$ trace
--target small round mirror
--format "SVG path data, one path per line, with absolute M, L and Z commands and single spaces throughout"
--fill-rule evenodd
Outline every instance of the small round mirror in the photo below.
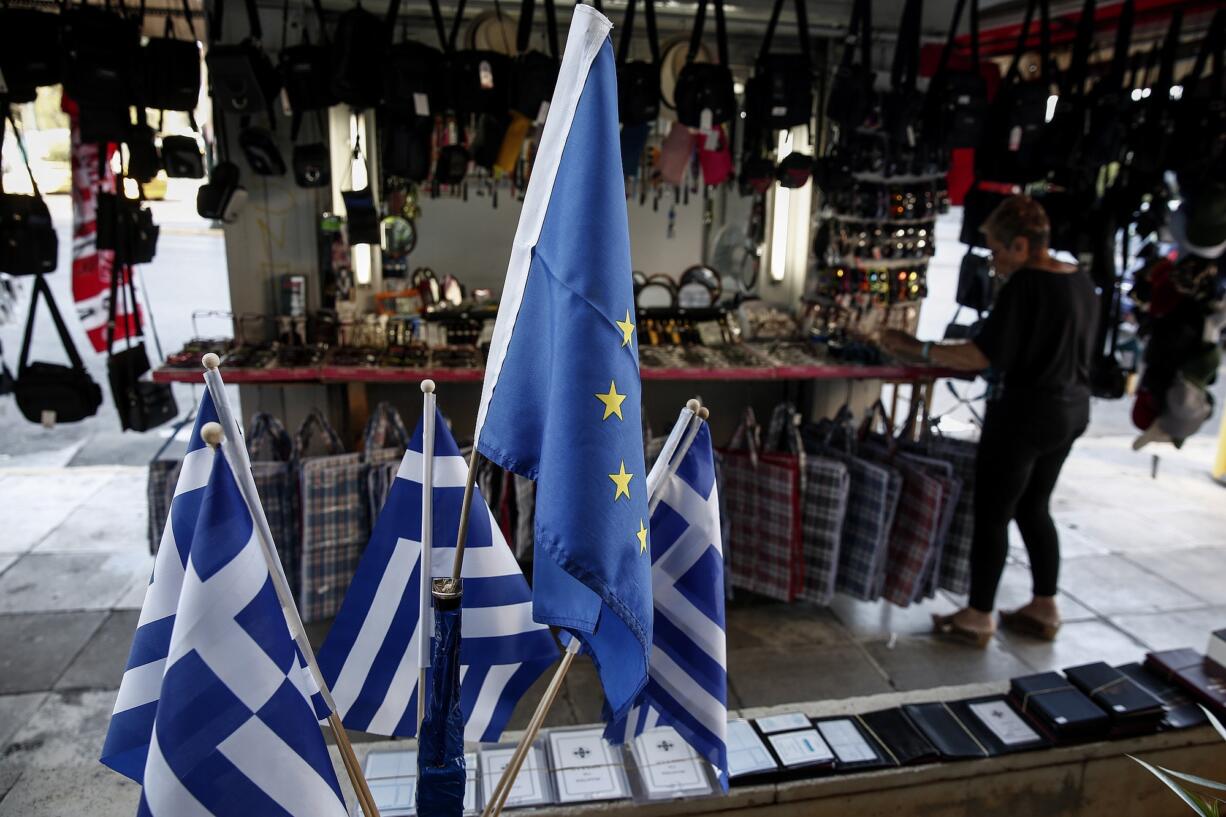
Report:
M 404 260 L 415 247 L 417 239 L 416 227 L 413 221 L 398 215 L 392 215 L 382 219 L 381 224 L 383 251 L 388 258 L 394 261 Z

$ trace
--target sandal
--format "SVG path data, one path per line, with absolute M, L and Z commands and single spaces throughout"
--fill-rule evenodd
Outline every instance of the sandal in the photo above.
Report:
M 999 614 L 1001 625 L 1017 633 L 1048 641 L 1054 641 L 1061 626 L 1059 621 L 1053 623 L 1041 620 L 1020 611 L 1007 611 L 1001 610 Z
M 954 621 L 954 614 L 942 615 L 933 613 L 932 616 L 934 631 L 937 635 L 945 636 L 981 649 L 986 649 L 994 635 L 994 631 L 983 631 L 967 628 Z

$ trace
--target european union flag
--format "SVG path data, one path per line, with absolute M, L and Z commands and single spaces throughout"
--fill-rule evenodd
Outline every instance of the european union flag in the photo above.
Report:
M 533 598 L 534 620 L 563 628 L 580 637 L 597 666 L 610 709 L 620 717 L 646 682 L 652 635 L 651 570 L 639 379 L 627 214 L 619 148 L 615 62 L 609 36 L 611 22 L 589 5 L 576 6 L 553 99 L 516 235 L 489 355 L 477 425 L 479 451 L 498 465 L 537 481 Z

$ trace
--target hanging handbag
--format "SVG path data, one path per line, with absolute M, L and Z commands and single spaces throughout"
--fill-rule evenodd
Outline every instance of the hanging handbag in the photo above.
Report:
M 301 576 L 301 544 L 298 532 L 299 514 L 297 475 L 295 462 L 298 458 L 294 442 L 282 423 L 270 414 L 261 412 L 251 418 L 246 439 L 252 474 L 277 552 L 292 593 L 297 598 Z
M 875 74 L 872 69 L 871 48 L 872 27 L 871 20 L 871 0 L 855 0 L 841 60 L 832 78 L 826 104 L 826 117 L 838 127 L 838 141 L 842 141 L 872 117 L 876 106 L 876 99 L 874 90 Z M 858 45 L 859 61 L 855 62 Z
M 0 143 L 3 143 L 6 126 L 12 124 L 14 137 L 30 179 L 33 195 L 5 193 L 0 179 L 0 272 L 16 276 L 39 275 L 53 271 L 58 263 L 58 240 L 49 211 L 33 175 L 24 141 L 16 125 L 11 109 L 7 109 L 4 116 L 0 117 Z
M 321 141 L 302 145 L 294 144 L 292 151 L 292 165 L 295 182 L 299 187 L 308 188 L 328 187 L 330 183 L 330 153 L 326 144 Z M 391 172 L 385 165 L 384 170 Z
M 80 103 L 78 107 L 78 124 L 79 140 L 84 143 L 104 145 L 110 143 L 121 144 L 131 135 L 132 126 L 129 107 L 125 105 L 115 106 Z
M 333 40 L 332 90 L 339 101 L 359 110 L 377 107 L 382 97 L 384 64 L 390 43 L 390 33 L 394 27 L 400 0 L 391 0 L 385 18 L 381 18 L 363 8 L 360 2 L 340 15 Z
M 893 148 L 913 149 L 918 141 L 918 129 L 921 123 L 925 96 L 916 91 L 918 71 L 923 4 L 922 0 L 905 0 L 891 70 L 890 90 L 882 97 L 882 128 L 889 137 Z
M 29 8 L 13 8 L 6 5 L 0 11 L 0 74 L 7 88 L 5 94 L 9 103 L 27 103 L 35 100 L 37 88 L 62 82 L 62 64 L 60 34 L 60 14 Z
M 38 274 L 34 282 L 28 319 L 24 333 L 14 393 L 18 407 L 24 417 L 31 422 L 40 423 L 48 420 L 52 423 L 75 422 L 94 415 L 103 400 L 101 391 L 84 367 L 60 314 L 44 276 Z M 28 362 L 38 302 L 40 297 L 45 299 L 63 347 L 70 361 L 69 366 L 43 362 Z
M 151 262 L 155 254 L 160 230 L 153 222 L 151 210 L 141 206 L 141 200 L 129 199 L 121 193 L 97 193 L 97 199 L 95 244 L 98 250 L 110 250 L 114 252 L 114 263 L 117 267 Z M 117 188 L 122 190 L 122 176 Z
M 721 126 L 717 126 L 710 136 L 700 135 L 695 139 L 703 183 L 709 187 L 721 184 L 733 177 L 733 161 L 726 130 Z
M 61 13 L 61 49 L 64 65 L 63 84 L 65 94 L 83 107 L 101 107 L 126 110 L 134 100 L 135 70 L 139 54 L 140 34 L 135 20 L 110 10 L 105 8 L 82 5 L 69 7 Z
M 198 143 L 194 137 L 182 135 L 166 135 L 162 137 L 161 152 L 162 164 L 169 178 L 182 178 L 199 179 L 205 176 L 204 160 Z
M 431 0 L 430 5 L 433 20 L 441 48 L 436 48 L 415 40 L 405 40 L 390 46 L 384 78 L 383 103 L 384 109 L 400 115 L 427 118 L 446 110 L 450 103 L 448 78 L 444 71 L 443 50 L 447 44 L 445 28 L 438 0 Z
M 924 141 L 945 151 L 975 147 L 981 137 L 989 105 L 986 84 L 980 71 L 979 12 L 979 0 L 969 0 L 969 44 L 970 48 L 969 69 L 956 70 L 949 67 L 960 22 L 967 0 L 958 0 L 940 61 L 925 96 Z
M 374 197 L 374 192 L 368 181 L 367 185 L 359 190 L 342 190 L 341 195 L 345 206 L 347 239 L 350 245 L 368 244 L 377 246 L 381 243 L 378 207 Z M 362 158 L 365 162 L 360 140 L 354 142 L 351 160 Z M 369 166 L 367 166 L 367 175 L 369 180 Z
M 163 37 L 149 39 L 142 48 L 140 56 L 142 80 L 139 99 L 143 106 L 156 109 L 189 112 L 197 107 L 201 82 L 201 58 L 189 0 L 183 0 L 184 15 L 191 35 L 189 40 L 176 40 L 171 15 L 166 16 Z
M 127 136 L 124 140 L 128 150 L 128 159 L 124 174 L 141 184 L 151 182 L 162 168 L 162 163 L 156 143 L 154 129 L 146 122 L 146 112 L 143 107 L 138 109 L 138 115 L 141 120 L 138 124 L 131 125 Z
M 511 109 L 532 120 L 543 122 L 554 91 L 560 64 L 557 36 L 557 26 L 554 0 L 544 0 L 546 24 L 546 40 L 549 50 L 548 54 L 529 49 L 535 0 L 522 0 L 517 36 L 517 56 L 514 62 L 511 96 Z
M 136 295 L 133 272 L 130 266 L 117 264 L 112 273 L 108 309 L 107 336 L 107 368 L 109 384 L 123 430 L 146 431 L 173 420 L 179 414 L 170 384 L 159 384 L 143 378 L 151 369 L 143 340 L 142 320 Z M 125 348 L 116 353 L 114 346 L 118 302 L 121 296 L 130 301 L 123 312 L 134 327 L 137 342 L 133 343 L 131 331 L 125 332 Z
M 267 176 L 283 176 L 286 171 L 286 164 L 270 130 L 262 127 L 249 125 L 242 128 L 238 136 L 239 145 L 250 168 L 256 175 Z
M 653 121 L 659 116 L 660 102 L 660 55 L 654 5 L 654 0 L 644 0 L 644 10 L 650 61 L 628 60 L 637 0 L 628 0 L 626 12 L 619 41 L 617 58 L 619 119 L 623 125 L 640 125 Z
M 284 45 L 285 36 L 282 37 L 283 46 L 279 56 L 278 67 L 284 90 L 292 115 L 291 132 L 296 136 L 303 114 L 307 112 L 325 110 L 338 101 L 332 87 L 332 52 L 319 0 L 313 0 L 312 4 L 316 14 L 319 30 L 319 44 L 312 43 L 304 19 L 302 31 L 302 41 L 296 45 Z
M 248 198 L 247 190 L 239 184 L 240 174 L 238 166 L 232 162 L 223 160 L 215 166 L 208 182 L 199 188 L 197 194 L 197 212 L 201 217 L 232 224 L 237 218 Z
M 211 95 L 220 112 L 247 115 L 267 112 L 271 120 L 273 103 L 281 87 L 281 76 L 261 46 L 262 29 L 255 0 L 244 0 L 249 26 L 249 37 L 238 43 L 216 43 L 209 48 L 206 59 L 210 80 Z M 217 23 L 211 28 L 220 32 L 225 3 L 220 1 L 217 6 Z
M 415 182 L 424 182 L 429 176 L 431 165 L 431 151 L 434 125 L 432 117 L 422 117 L 389 109 L 382 112 L 379 119 L 381 169 L 387 177 L 398 177 Z
M 453 21 L 444 62 L 444 71 L 452 82 L 449 101 L 456 112 L 464 115 L 486 113 L 505 115 L 510 105 L 511 59 L 504 54 L 489 50 L 474 49 L 456 50 L 456 43 L 465 8 L 465 0 L 460 0 Z
M 795 10 L 801 54 L 774 53 L 770 48 L 784 1 L 776 0 L 755 64 L 753 75 L 746 86 L 746 113 L 758 126 L 779 129 L 809 124 L 812 118 L 814 76 L 805 0 L 795 0 Z
M 709 129 L 716 125 L 728 122 L 736 115 L 737 109 L 733 80 L 728 61 L 728 49 L 723 0 L 712 0 L 716 24 L 718 63 L 700 63 L 694 62 L 700 47 L 708 0 L 699 0 L 685 65 L 678 76 L 674 93 L 678 121 L 692 128 Z

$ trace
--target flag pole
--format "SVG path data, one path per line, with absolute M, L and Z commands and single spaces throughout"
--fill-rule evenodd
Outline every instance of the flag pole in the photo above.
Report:
M 572 636 L 561 662 L 525 730 L 508 765 L 504 770 L 490 799 L 482 813 L 482 817 L 496 817 L 500 814 L 514 782 L 532 744 L 536 740 L 547 714 L 560 692 L 564 679 L 574 660 L 581 646 L 578 638 Z
M 452 580 L 456 582 L 460 581 L 468 531 L 470 513 L 474 489 L 476 470 L 480 455 L 474 437 L 473 446 L 469 461 L 456 541 L 456 551 L 453 566 Z
M 421 384 L 423 400 L 421 542 L 418 645 L 419 675 L 417 693 L 417 733 L 420 738 L 420 730 L 425 713 L 425 695 L 427 672 L 431 659 L 430 652 L 432 628 L 428 627 L 427 623 L 431 616 L 432 541 L 433 459 L 435 445 L 436 387 L 434 380 L 426 379 Z
M 292 595 L 255 485 L 247 452 L 241 441 L 241 430 L 230 407 L 219 368 L 220 358 L 214 353 L 206 353 L 202 359 L 205 370 L 204 378 L 221 421 L 219 427 L 208 430 L 228 456 L 238 486 L 253 520 L 255 529 L 275 591 L 293 637 L 329 710 L 328 722 L 333 732 L 342 761 L 366 817 L 379 817 L 379 813 L 341 720 L 334 701 L 320 670 Z
M 697 398 L 687 401 L 686 408 L 692 413 L 686 424 L 683 438 L 677 432 L 677 427 L 670 435 L 670 441 L 677 437 L 681 439 L 672 450 L 662 450 L 660 456 L 664 466 L 662 471 L 649 474 L 648 483 L 649 515 L 653 514 L 660 501 L 658 493 L 660 485 L 666 484 L 675 473 L 688 452 L 703 422 L 709 413 Z M 659 474 L 658 478 L 652 482 L 651 476 Z M 669 459 L 662 459 L 667 455 Z

